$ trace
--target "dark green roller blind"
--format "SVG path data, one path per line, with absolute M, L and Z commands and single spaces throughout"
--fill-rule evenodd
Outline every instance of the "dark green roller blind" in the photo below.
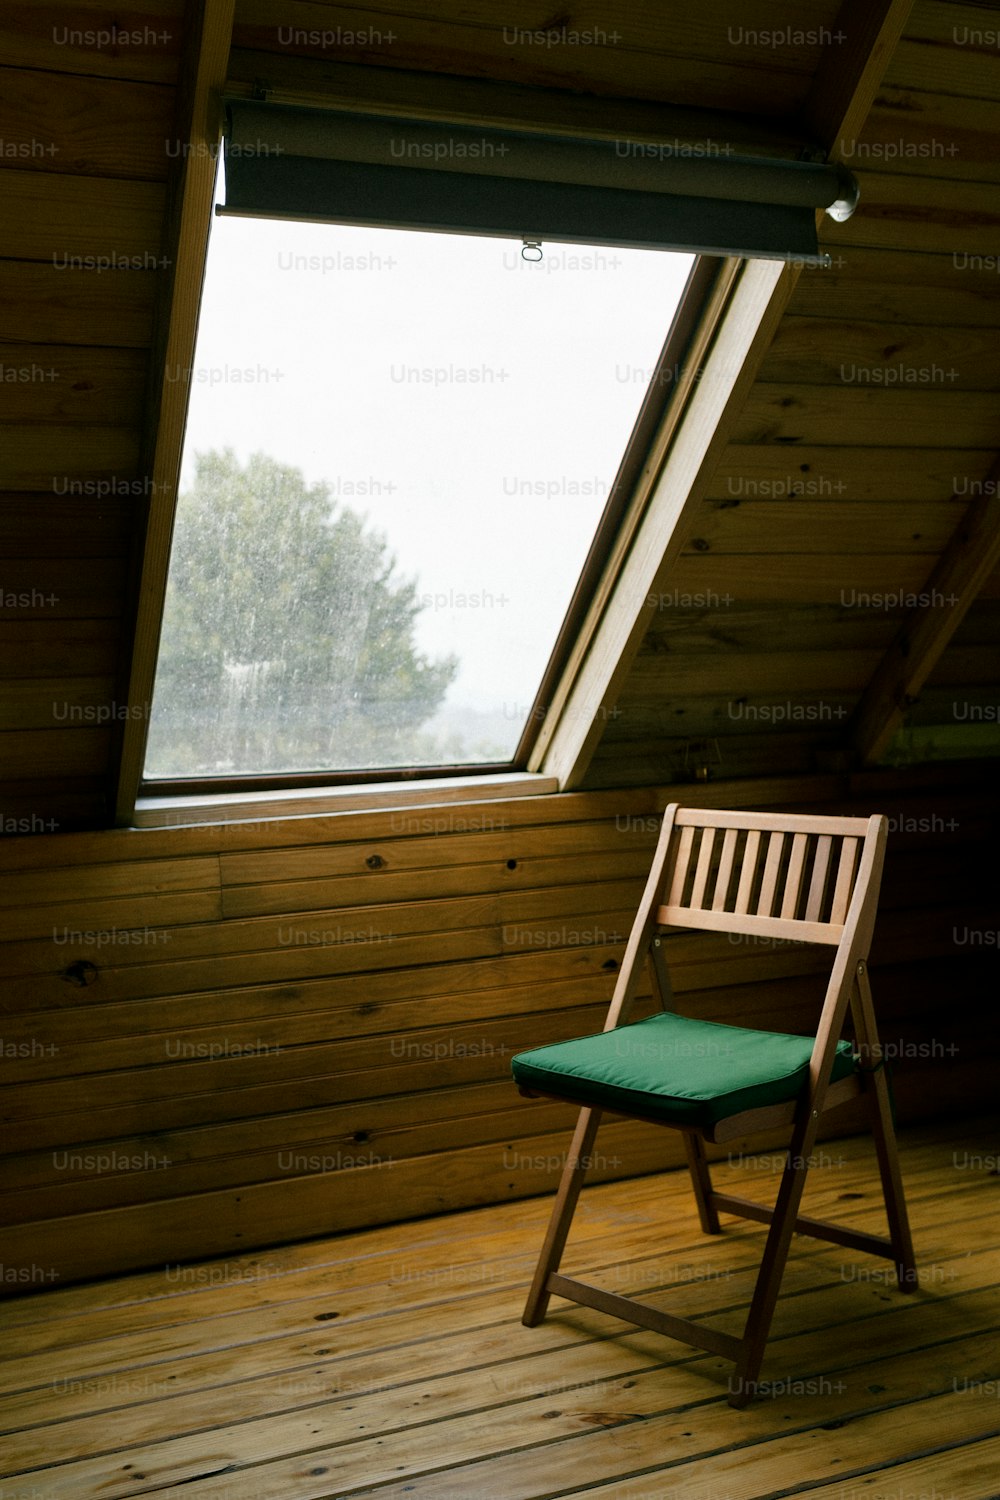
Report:
M 229 105 L 225 141 L 226 213 L 602 245 L 824 262 L 816 244 L 815 213 L 822 207 L 841 219 L 852 211 L 857 192 L 853 177 L 839 166 L 737 156 L 720 147 L 613 140 L 583 140 L 232 100 Z

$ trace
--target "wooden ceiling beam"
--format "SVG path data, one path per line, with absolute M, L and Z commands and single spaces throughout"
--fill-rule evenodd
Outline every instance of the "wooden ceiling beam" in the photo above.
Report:
M 861 133 L 891 57 L 909 19 L 913 0 L 892 0 L 888 3 L 874 4 L 869 0 L 845 0 L 831 29 L 832 44 L 827 46 L 798 119 L 804 132 L 821 142 L 834 161 L 844 155 L 844 142 L 856 139 Z
M 180 144 L 162 248 L 171 271 L 161 292 L 159 335 L 151 353 L 149 419 L 145 445 L 149 499 L 141 571 L 134 605 L 135 627 L 127 688 L 128 718 L 124 726 L 114 814 L 119 825 L 131 823 L 142 772 L 160 636 L 189 391 L 188 380 L 165 380 L 166 369 L 192 369 L 213 201 L 221 124 L 220 94 L 227 74 L 235 0 L 191 0 L 185 16 L 186 51 L 182 60 L 177 113 L 177 137 Z
M 529 768 L 557 776 L 564 791 L 580 786 L 662 594 L 669 594 L 669 573 L 697 522 L 700 505 L 799 276 L 801 267 L 751 260 L 744 268 L 696 380 L 674 398 L 687 401 L 680 416 L 673 405 L 664 416 L 672 437 L 665 457 L 655 461 L 657 441 L 638 487 L 648 487 L 648 503 L 623 561 L 609 564 L 615 571 L 598 592 L 604 610 L 583 645 L 582 661 L 549 708 Z M 838 142 L 850 133 L 859 135 L 913 0 L 846 0 L 832 30 L 833 37 L 800 117 L 801 125 L 835 158 Z
M 982 493 L 973 500 L 920 594 L 921 603 L 913 609 L 876 669 L 862 697 L 851 725 L 852 747 L 866 766 L 879 762 L 961 622 L 1000 559 L 1000 459 L 982 486 Z

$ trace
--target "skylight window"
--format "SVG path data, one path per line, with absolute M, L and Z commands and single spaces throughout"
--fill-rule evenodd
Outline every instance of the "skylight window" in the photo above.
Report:
M 691 255 L 551 243 L 532 264 L 512 240 L 223 216 L 213 221 L 195 360 L 191 371 L 167 368 L 167 379 L 188 381 L 190 396 L 179 498 L 146 758 L 146 786 L 188 780 L 389 774 L 423 768 L 513 766 L 525 728 L 545 713 L 536 695 L 690 269 Z

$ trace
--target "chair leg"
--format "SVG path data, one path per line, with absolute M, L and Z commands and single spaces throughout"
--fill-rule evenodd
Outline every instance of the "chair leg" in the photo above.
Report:
M 550 1219 L 549 1225 L 521 1321 L 528 1327 L 535 1326 L 544 1319 L 550 1298 L 547 1286 L 550 1275 L 558 1269 L 588 1165 L 601 1117 L 601 1110 L 584 1108 L 580 1114 Z
M 695 1131 L 685 1130 L 683 1134 L 685 1149 L 702 1231 L 706 1234 L 719 1234 L 721 1229 L 716 1208 L 712 1200 L 712 1185 L 709 1166 L 704 1147 L 703 1137 Z
M 893 1248 L 898 1285 L 901 1291 L 914 1291 L 918 1285 L 914 1251 L 902 1183 L 887 1076 L 879 1052 L 877 1066 L 864 1072 L 863 1076 L 885 1203 L 890 1239 Z M 852 995 L 856 1037 L 867 1046 L 869 1058 L 879 1046 L 866 963 L 858 966 L 855 991 Z
M 900 1290 L 907 1292 L 916 1290 L 918 1282 L 914 1251 L 903 1189 L 887 1084 L 884 1070 L 880 1070 L 865 1082 L 871 1090 L 871 1123 L 883 1189 L 890 1237 L 893 1248 L 897 1282 Z
M 781 1181 L 742 1340 L 742 1347 L 730 1385 L 729 1406 L 742 1409 L 754 1398 L 769 1333 L 806 1180 L 809 1159 L 818 1129 L 818 1119 L 809 1114 L 795 1129 Z

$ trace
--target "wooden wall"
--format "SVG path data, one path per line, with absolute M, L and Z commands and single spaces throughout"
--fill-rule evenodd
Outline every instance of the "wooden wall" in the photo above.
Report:
M 895 819 L 874 963 L 889 1038 L 906 1046 L 897 1081 L 902 1115 L 993 1104 L 987 1018 L 996 987 L 995 894 L 976 874 L 996 808 L 991 766 L 850 774 L 845 724 L 900 619 L 897 611 L 845 604 L 843 591 L 918 589 L 965 514 L 963 484 L 983 482 L 999 446 L 996 114 L 1000 52 L 955 34 L 993 24 L 990 8 L 918 0 L 855 156 L 863 206 L 848 224 L 829 228 L 832 270 L 805 272 L 704 508 L 703 523 L 675 571 L 591 769 L 592 791 L 496 804 L 134 832 L 107 832 L 147 498 L 146 398 L 155 333 L 185 8 L 181 0 L 36 0 L 4 10 L 0 163 L 0 356 L 5 372 L 0 428 L 0 647 L 3 868 L 0 884 L 4 1094 L 0 1256 L 5 1291 L 544 1191 L 564 1145 L 565 1110 L 518 1099 L 507 1078 L 511 1050 L 599 1025 L 662 805 L 706 758 L 716 782 L 681 791 L 713 804 L 886 811 Z M 549 48 L 497 41 L 503 25 L 541 27 L 548 13 L 526 0 L 497 17 L 481 0 L 431 16 L 422 0 L 388 0 L 351 11 L 319 0 L 238 0 L 232 78 L 426 102 L 447 74 L 474 118 L 487 84 L 499 118 L 553 119 L 583 129 L 596 107 L 639 129 L 676 130 L 675 109 L 697 108 L 708 135 L 761 146 L 802 136 L 799 112 L 830 44 L 734 46 L 730 29 L 834 25 L 839 6 L 794 0 L 719 0 L 695 14 L 623 4 L 614 46 Z M 812 958 L 794 949 L 735 950 L 702 936 L 677 939 L 678 989 L 703 1015 L 735 1019 L 768 981 L 767 1015 L 790 1028 L 807 1022 Z M 995 577 L 940 664 L 917 713 L 947 716 L 956 698 L 995 706 L 998 620 Z M 672 1160 L 660 1137 L 624 1124 L 609 1131 L 597 1175 L 624 1175 Z M 395 28 L 392 44 L 287 45 L 280 27 Z M 844 379 L 842 365 L 955 369 L 904 390 Z M 733 714 L 732 708 L 828 705 L 818 722 Z M 615 7 L 587 7 L 576 21 L 610 26 Z M 897 141 L 929 150 L 889 157 Z
M 35 2 L 5 7 L 0 18 L 0 137 L 5 145 L 0 167 L 0 359 L 4 372 L 0 401 L 0 829 L 16 833 L 107 821 L 130 627 L 129 581 L 143 534 L 148 497 L 143 464 L 144 405 L 157 290 L 164 273 L 162 240 L 168 175 L 178 158 L 173 122 L 184 0 L 133 0 L 124 6 Z
M 704 509 L 703 522 L 663 596 L 709 600 L 706 606 L 670 602 L 659 608 L 591 771 L 590 786 L 665 781 L 691 758 L 690 740 L 718 738 L 718 774 L 751 775 L 830 768 L 845 745 L 850 713 L 900 614 L 840 606 L 844 589 L 893 593 L 920 586 L 964 512 L 955 484 L 981 483 L 1000 445 L 995 334 L 1000 303 L 995 115 L 1000 98 L 1000 55 L 989 39 L 990 7 L 916 0 L 863 133 L 839 151 L 861 178 L 862 207 L 848 224 L 827 226 L 834 269 L 805 272 Z M 148 495 L 147 399 L 171 178 L 177 170 L 176 82 L 189 26 L 186 0 L 36 0 L 7 7 L 0 19 L 3 222 L 0 226 L 0 549 L 0 831 L 17 834 L 108 823 L 124 715 L 143 708 L 124 701 Z M 791 150 L 809 132 L 801 117 L 818 70 L 839 56 L 837 0 L 714 0 L 696 13 L 629 4 L 575 7 L 568 25 L 616 34 L 597 45 L 543 45 L 528 38 L 552 19 L 534 0 L 517 0 L 500 19 L 489 5 L 376 0 L 352 9 L 323 0 L 237 0 L 230 76 L 238 87 L 262 78 L 275 88 L 433 108 L 447 84 L 450 110 L 465 118 L 552 120 L 567 129 L 620 128 L 640 136 L 696 130 L 744 149 Z M 940 723 L 958 692 L 979 704 L 995 701 L 998 584 L 995 576 L 913 717 Z M 843 380 L 842 365 L 955 369 L 955 377 L 902 390 Z M 832 717 L 817 723 L 734 720 L 733 709 L 822 704 Z
M 918 2 L 861 135 L 834 151 L 859 177 L 861 204 L 847 223 L 823 222 L 831 269 L 804 269 L 681 559 L 663 580 L 642 647 L 607 725 L 585 784 L 595 787 L 664 779 L 706 759 L 718 776 L 783 774 L 847 765 L 855 710 L 891 641 L 962 523 L 978 495 L 998 493 L 994 465 L 1000 438 L 1000 176 L 994 136 L 1000 97 L 1000 54 L 994 45 L 958 40 L 982 32 L 991 16 L 975 7 Z M 956 725 L 974 714 L 996 726 L 1000 671 L 1000 572 L 994 572 L 909 714 L 911 725 Z
M 884 810 L 894 822 L 872 969 L 887 1040 L 903 1044 L 896 1086 L 904 1119 L 988 1106 L 994 1098 L 984 999 L 996 961 L 980 935 L 997 925 L 974 861 L 995 822 L 996 790 L 974 780 L 957 787 L 944 774 L 909 772 L 572 795 L 146 832 L 112 831 L 10 841 L 3 879 L 3 1137 L 0 1250 L 5 1290 L 225 1252 L 544 1191 L 553 1185 L 572 1111 L 519 1098 L 508 1076 L 512 1051 L 600 1027 L 665 802 L 673 795 L 713 806 L 775 805 L 857 813 Z M 757 1002 L 765 1023 L 807 1029 L 815 1008 L 821 951 L 693 934 L 672 940 L 680 1002 L 708 1019 L 739 1020 Z M 601 1135 L 595 1177 L 629 1175 L 678 1161 L 671 1136 L 620 1122 Z

